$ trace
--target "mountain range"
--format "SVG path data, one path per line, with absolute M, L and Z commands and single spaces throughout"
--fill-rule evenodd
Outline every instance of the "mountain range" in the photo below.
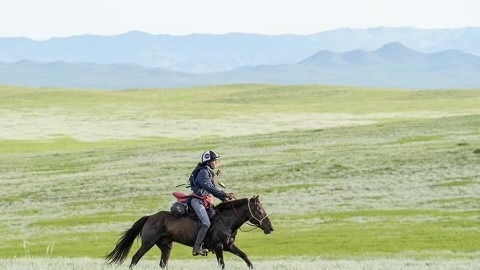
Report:
M 235 33 L 222 35 L 191 35 L 181 36 L 153 35 L 137 31 L 115 36 L 100 36 L 86 35 L 37 41 L 25 38 L 0 38 L 0 84 L 8 84 L 39 87 L 96 88 L 114 89 L 180 87 L 239 83 L 312 84 L 335 84 L 389 87 L 422 88 L 480 88 L 480 28 L 472 28 L 425 30 L 412 28 L 389 28 L 382 27 L 367 29 L 341 29 L 310 35 L 285 35 L 273 36 Z

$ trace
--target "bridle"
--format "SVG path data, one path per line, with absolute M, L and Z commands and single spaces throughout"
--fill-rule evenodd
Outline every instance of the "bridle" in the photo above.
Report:
M 256 227 L 258 227 L 261 226 L 264 219 L 266 219 L 268 216 L 268 214 L 267 214 L 263 217 L 260 219 L 259 219 L 253 215 L 253 213 L 250 206 L 250 202 L 248 202 L 248 209 L 250 214 L 252 218 L 258 222 L 260 224 L 257 226 L 256 224 Z
M 264 219 L 268 217 L 268 214 L 263 217 L 260 219 L 254 216 L 250 206 L 250 201 L 248 201 L 247 204 L 249 212 L 251 217 L 246 224 L 253 227 L 255 227 L 250 230 L 243 231 L 240 227 L 240 231 L 245 232 L 249 232 L 256 229 L 260 228 L 261 225 Z M 235 206 L 232 203 L 232 208 L 234 211 L 238 219 L 244 222 L 245 222 L 244 220 L 236 210 Z M 249 223 L 251 218 L 255 219 L 258 223 L 259 221 L 259 225 L 257 225 L 253 223 Z

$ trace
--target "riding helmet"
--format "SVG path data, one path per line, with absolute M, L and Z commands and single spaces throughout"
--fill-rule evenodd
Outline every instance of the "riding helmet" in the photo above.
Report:
M 210 151 L 205 151 L 202 155 L 201 162 L 204 163 L 210 162 L 219 158 L 221 157 L 218 155 L 213 151 L 209 150 Z

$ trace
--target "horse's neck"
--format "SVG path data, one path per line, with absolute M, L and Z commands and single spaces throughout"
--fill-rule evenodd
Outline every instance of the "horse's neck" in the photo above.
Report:
M 221 214 L 221 216 L 220 220 L 223 220 L 226 226 L 230 228 L 234 231 L 241 227 L 248 219 L 248 206 L 246 205 L 241 205 L 243 206 L 238 206 L 228 210 L 224 210 Z

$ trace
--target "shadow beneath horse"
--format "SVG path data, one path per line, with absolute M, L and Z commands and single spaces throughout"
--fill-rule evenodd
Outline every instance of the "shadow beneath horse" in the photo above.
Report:
M 155 245 L 161 250 L 160 268 L 165 269 L 169 259 L 172 247 L 174 242 L 193 247 L 196 236 L 196 231 L 197 221 L 187 217 L 175 217 L 168 211 L 161 211 L 157 213 L 149 216 L 145 216 L 136 221 L 130 229 L 126 231 L 118 241 L 113 251 L 106 256 L 107 263 L 114 264 L 120 264 L 125 261 L 135 239 L 139 236 L 141 237 L 141 246 L 131 259 L 130 268 L 136 265 L 143 255 Z M 212 219 L 212 223 L 205 238 L 203 247 L 215 253 L 219 265 L 221 269 L 225 269 L 225 264 L 222 252 L 227 251 L 238 256 L 244 260 L 251 270 L 253 266 L 247 255 L 234 244 L 237 231 L 245 222 L 249 221 L 255 226 L 263 230 L 264 234 L 270 234 L 274 229 L 257 195 L 252 198 L 247 198 L 221 203 L 215 207 L 216 214 Z

